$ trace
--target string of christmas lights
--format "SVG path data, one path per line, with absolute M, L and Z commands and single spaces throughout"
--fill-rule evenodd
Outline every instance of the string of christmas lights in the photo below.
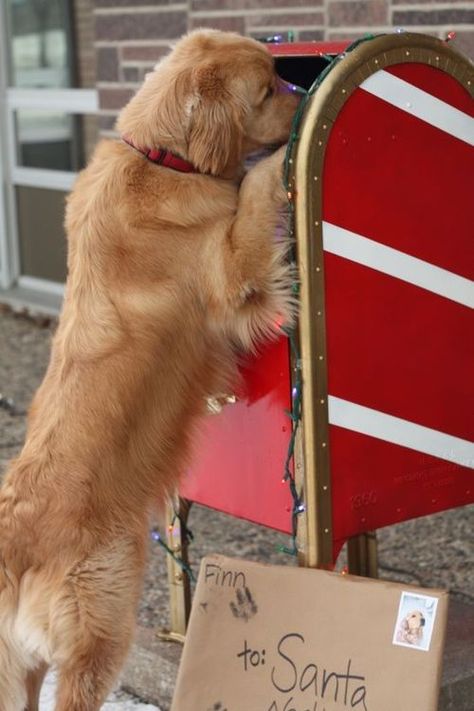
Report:
M 167 543 L 160 532 L 157 528 L 153 528 L 151 532 L 151 537 L 153 541 L 159 544 L 172 559 L 176 562 L 183 572 L 187 574 L 190 580 L 196 583 L 196 579 L 192 570 L 189 564 L 182 559 Z M 191 535 L 191 541 L 193 538 L 192 533 L 185 527 L 186 533 Z M 174 528 L 174 523 L 170 525 L 170 529 Z M 175 523 L 175 518 L 172 519 Z
M 296 328 L 290 329 L 281 328 L 282 332 L 288 337 L 294 366 L 295 376 L 293 380 L 292 395 L 292 406 L 291 411 L 286 412 L 292 422 L 292 429 L 288 448 L 284 466 L 284 475 L 281 483 L 288 483 L 293 503 L 291 511 L 292 522 L 291 547 L 279 545 L 278 550 L 281 552 L 296 556 L 298 552 L 297 547 L 297 520 L 299 515 L 305 511 L 305 506 L 302 500 L 302 496 L 298 492 L 295 477 L 291 467 L 294 457 L 294 452 L 297 434 L 301 419 L 302 395 L 302 374 L 301 363 L 299 357 L 299 348 Z

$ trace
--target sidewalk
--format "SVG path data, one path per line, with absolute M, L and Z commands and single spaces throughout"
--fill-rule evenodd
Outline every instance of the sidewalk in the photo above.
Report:
M 474 507 L 464 507 L 381 530 L 378 535 L 379 547 L 380 577 L 430 587 L 442 587 L 450 590 L 451 598 L 448 643 L 446 651 L 442 699 L 439 711 L 474 711 Z M 123 684 L 141 698 L 159 705 L 163 711 L 168 710 L 181 649 L 180 645 L 158 642 L 155 630 L 168 624 L 168 608 L 165 555 L 159 546 L 150 541 L 150 556 L 138 618 L 139 627 L 136 641 L 123 677 Z M 22 444 L 25 429 L 24 412 L 47 364 L 52 326 L 41 327 L 30 321 L 0 310 L 0 393 L 14 401 L 17 414 L 0 409 L 0 475 L 7 460 L 14 456 Z M 278 544 L 287 543 L 287 536 L 196 506 L 191 512 L 189 524 L 195 536 L 190 552 L 193 568 L 197 574 L 200 558 L 211 552 L 281 565 L 293 565 L 294 559 L 277 551 Z M 145 711 L 146 707 L 112 705 L 109 709 L 138 709 Z
M 143 703 L 126 693 L 119 691 L 110 695 L 107 701 L 102 708 L 103 711 L 160 711 L 157 706 Z M 40 707 L 41 711 L 54 711 L 56 683 L 54 676 L 52 674 L 47 676 L 43 685 L 40 700 Z

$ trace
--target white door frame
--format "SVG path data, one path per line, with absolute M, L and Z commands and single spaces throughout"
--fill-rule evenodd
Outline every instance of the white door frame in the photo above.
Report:
M 7 64 L 6 21 L 3 3 L 0 12 L 0 184 L 2 188 L 0 192 L 0 289 L 8 289 L 15 285 L 55 295 L 62 292 L 63 284 L 21 275 L 18 229 L 16 214 L 15 186 L 37 187 L 68 192 L 76 179 L 75 172 L 30 168 L 18 165 L 16 145 L 15 112 L 20 109 L 38 109 L 53 110 L 70 114 L 98 114 L 98 92 L 94 89 L 22 89 L 8 87 Z
M 19 254 L 17 234 L 16 213 L 14 202 L 14 189 L 9 170 L 8 112 L 6 99 L 8 82 L 7 71 L 7 57 L 4 6 L 1 2 L 0 11 L 0 288 L 7 289 L 13 284 L 19 274 Z

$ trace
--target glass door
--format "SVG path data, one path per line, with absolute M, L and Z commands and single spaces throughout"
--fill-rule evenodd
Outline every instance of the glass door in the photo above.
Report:
M 87 23 L 93 23 L 93 0 L 4 0 L 0 19 L 1 43 L 4 49 L 2 82 L 3 132 L 1 139 L 1 166 L 3 186 L 3 202 L 0 206 L 0 262 L 1 286 L 60 295 L 66 275 L 66 247 L 63 226 L 64 200 L 74 181 L 77 171 L 83 167 L 97 139 L 97 93 L 95 86 L 94 56 L 91 45 L 93 33 L 87 30 Z

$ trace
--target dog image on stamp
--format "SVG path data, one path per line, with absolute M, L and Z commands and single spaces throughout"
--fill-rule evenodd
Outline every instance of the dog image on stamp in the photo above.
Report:
M 408 592 L 402 592 L 394 635 L 393 644 L 426 651 L 430 650 L 431 639 L 435 623 L 438 599 L 434 597 Z

